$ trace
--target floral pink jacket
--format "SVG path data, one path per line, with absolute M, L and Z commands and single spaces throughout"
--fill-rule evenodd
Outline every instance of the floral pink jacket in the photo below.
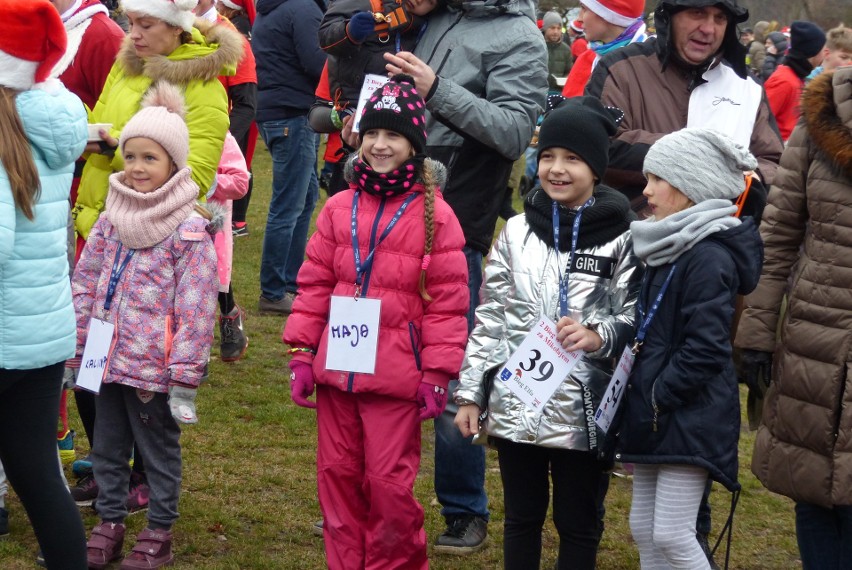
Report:
M 103 214 L 94 225 L 73 276 L 72 290 L 77 322 L 77 358 L 82 357 L 90 318 L 95 317 L 115 324 L 115 340 L 103 383 L 117 383 L 154 392 L 167 392 L 170 384 L 197 388 L 210 353 L 217 307 L 217 261 L 212 239 L 206 230 L 207 220 L 194 213 L 168 237 L 154 247 L 136 250 L 117 284 L 110 311 L 105 311 L 104 305 L 113 264 L 120 246 L 116 230 Z M 129 249 L 121 247 L 120 261 L 124 260 Z

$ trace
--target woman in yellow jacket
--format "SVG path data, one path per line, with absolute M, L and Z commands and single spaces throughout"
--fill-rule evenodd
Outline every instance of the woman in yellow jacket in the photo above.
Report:
M 105 206 L 109 174 L 123 170 L 123 160 L 114 151 L 123 126 L 139 110 L 142 97 L 155 82 L 163 80 L 183 88 L 187 108 L 186 121 L 190 134 L 190 152 L 188 162 L 203 197 L 213 183 L 229 123 L 227 95 L 217 78 L 221 75 L 233 75 L 243 52 L 243 44 L 240 34 L 226 26 L 212 25 L 196 20 L 192 12 L 198 0 L 123 0 L 122 5 L 129 19 L 130 29 L 90 118 L 90 123 L 107 123 L 112 126 L 101 134 L 102 141 L 98 147 L 90 147 L 91 154 L 86 163 L 73 213 L 78 236 L 84 240 Z M 78 242 L 78 257 L 82 243 Z

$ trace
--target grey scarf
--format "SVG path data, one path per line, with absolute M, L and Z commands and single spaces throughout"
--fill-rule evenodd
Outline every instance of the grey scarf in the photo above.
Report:
M 630 227 L 634 243 L 634 252 L 648 265 L 654 267 L 672 263 L 697 243 L 709 235 L 738 226 L 742 221 L 732 215 L 738 209 L 727 199 L 710 199 L 671 215 L 659 221 L 652 219 L 632 222 Z

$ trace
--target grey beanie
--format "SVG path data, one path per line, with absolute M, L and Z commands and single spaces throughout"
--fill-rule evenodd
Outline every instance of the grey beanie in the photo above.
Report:
M 542 19 L 542 29 L 545 30 L 554 25 L 558 25 L 562 28 L 562 18 L 557 12 L 551 11 L 547 11 L 544 15 Z
M 745 189 L 744 172 L 757 169 L 757 161 L 749 151 L 721 132 L 703 128 L 684 128 L 661 138 L 651 146 L 645 157 L 643 173 L 651 173 L 664 180 L 679 190 L 695 204 L 712 199 L 736 199 Z

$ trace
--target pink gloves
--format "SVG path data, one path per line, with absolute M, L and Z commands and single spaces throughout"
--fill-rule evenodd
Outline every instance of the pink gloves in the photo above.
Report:
M 417 388 L 417 403 L 420 409 L 420 413 L 419 417 L 420 421 L 436 418 L 441 415 L 446 407 L 448 398 L 446 389 L 436 385 L 430 384 L 422 381 Z
M 316 403 L 306 399 L 313 394 L 315 388 L 314 377 L 311 365 L 301 361 L 291 360 L 289 365 L 291 370 L 290 381 L 291 379 L 291 398 L 293 402 L 302 407 L 311 408 L 316 408 Z

